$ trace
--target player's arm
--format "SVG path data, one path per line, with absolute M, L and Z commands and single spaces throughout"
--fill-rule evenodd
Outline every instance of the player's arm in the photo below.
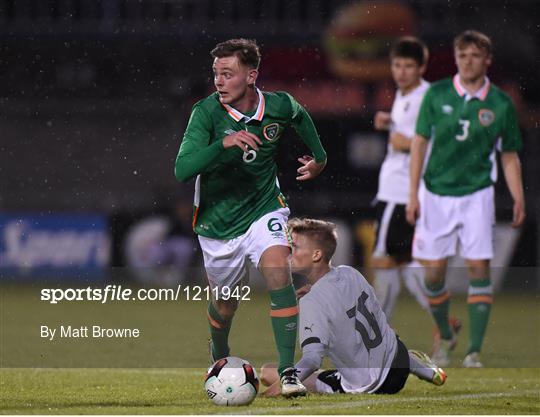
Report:
M 291 121 L 294 128 L 303 141 L 311 151 L 312 155 L 305 155 L 297 159 L 302 165 L 297 171 L 298 173 L 297 180 L 302 181 L 314 178 L 320 174 L 326 165 L 327 155 L 323 147 L 313 121 L 307 111 L 291 96 L 287 94 L 290 100 L 292 109 Z
M 428 140 L 424 137 L 420 135 L 415 135 L 411 143 L 410 156 L 410 190 L 409 203 L 407 204 L 406 213 L 407 220 L 410 224 L 414 225 L 420 213 L 420 205 L 418 199 L 418 191 L 426 152 L 428 143 Z
M 175 175 L 178 181 L 184 182 L 205 171 L 211 164 L 215 162 L 226 149 L 237 147 L 244 151 L 250 147 L 256 150 L 258 149 L 257 144 L 261 144 L 260 139 L 251 133 L 244 131 L 236 132 L 210 144 L 210 140 L 213 134 L 212 123 L 208 113 L 198 105 L 195 104 L 177 156 L 175 166 Z
M 518 227 L 523 224 L 525 217 L 525 202 L 522 182 L 521 165 L 517 152 L 503 152 L 501 155 L 501 160 L 506 182 L 514 201 L 512 227 Z
M 391 114 L 387 112 L 379 111 L 375 114 L 374 121 L 374 127 L 376 130 L 385 131 L 389 130 L 391 123 Z
M 409 152 L 412 145 L 412 139 L 396 131 L 391 133 L 389 139 L 390 143 L 394 151 Z
M 320 369 L 322 362 L 326 352 L 325 346 L 320 343 L 315 342 L 309 344 L 302 347 L 302 356 L 295 366 L 298 371 L 298 378 L 302 381 L 306 380 L 310 376 L 315 372 Z
M 410 150 L 410 191 L 409 202 L 406 209 L 406 216 L 407 220 L 411 225 L 415 224 L 421 209 L 418 199 L 418 191 L 426 152 L 428 145 L 428 140 L 431 138 L 433 122 L 435 118 L 432 103 L 432 89 L 430 88 L 424 96 L 419 112 L 416 125 L 416 133 L 412 140 Z
M 522 147 L 521 134 L 519 128 L 516 111 L 514 106 L 510 99 L 509 99 L 506 105 L 500 136 L 501 140 L 499 144 L 501 153 L 501 160 L 506 182 L 514 201 L 512 227 L 518 227 L 524 222 L 525 216 L 525 203 L 522 182 L 521 165 L 519 160 L 518 153 Z
M 175 175 L 178 181 L 184 182 L 201 173 L 211 164 L 215 161 L 224 150 L 222 141 L 217 141 L 209 145 L 212 134 L 212 124 L 209 115 L 199 105 L 195 105 L 193 108 L 175 163 Z
M 302 351 L 302 357 L 296 365 L 299 379 L 303 381 L 320 368 L 324 356 L 330 339 L 328 319 L 325 312 L 327 310 L 325 305 L 320 301 L 307 297 L 302 297 L 299 301 L 300 314 L 299 319 L 299 328 L 298 332 L 300 344 Z

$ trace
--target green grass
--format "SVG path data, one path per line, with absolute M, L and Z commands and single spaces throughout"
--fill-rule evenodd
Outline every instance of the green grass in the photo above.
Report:
M 0 338 L 2 368 L 0 372 L 0 414 L 216 414 L 220 413 L 247 414 L 540 414 L 540 329 L 537 321 L 540 316 L 540 303 L 537 295 L 497 295 L 483 353 L 486 368 L 475 370 L 458 368 L 466 349 L 467 331 L 466 307 L 461 296 L 452 305 L 453 313 L 463 319 L 464 327 L 452 366 L 447 369 L 448 381 L 444 387 L 435 387 L 410 376 L 404 391 L 392 396 L 360 395 L 314 395 L 294 400 L 257 398 L 251 406 L 231 408 L 213 406 L 204 394 L 203 381 L 207 361 L 206 344 L 207 330 L 204 302 L 113 303 L 105 305 L 86 303 L 70 303 L 51 306 L 37 301 L 38 289 L 10 288 L 2 291 Z M 233 353 L 249 360 L 256 365 L 275 360 L 266 297 L 258 296 L 241 306 L 231 336 Z M 60 340 L 49 342 L 39 339 L 39 324 L 55 325 L 63 323 L 77 325 L 97 323 L 102 325 L 140 327 L 142 335 L 140 339 L 127 341 Z M 398 304 L 393 324 L 408 347 L 430 351 L 432 322 L 409 298 L 404 297 Z
M 448 383 L 443 387 L 437 388 L 411 377 L 403 391 L 394 396 L 381 396 L 365 394 L 353 395 L 310 395 L 306 398 L 291 400 L 258 398 L 248 407 L 225 408 L 212 405 L 206 397 L 201 385 L 204 369 L 3 369 L 1 375 L 2 402 L 1 412 L 7 414 L 214 414 L 222 413 L 247 414 L 538 414 L 540 410 L 540 377 L 538 369 L 483 369 L 479 370 L 449 369 Z

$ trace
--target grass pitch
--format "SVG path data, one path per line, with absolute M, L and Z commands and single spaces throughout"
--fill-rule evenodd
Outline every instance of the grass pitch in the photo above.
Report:
M 205 303 L 188 303 L 112 304 L 107 306 L 79 303 L 50 307 L 36 303 L 33 290 L 11 290 L 2 297 L 1 361 L 3 367 L 0 371 L 0 413 L 7 414 L 540 414 L 540 331 L 537 321 L 540 316 L 540 303 L 537 295 L 499 295 L 494 306 L 483 355 L 486 369 L 460 369 L 459 363 L 465 352 L 468 338 L 466 307 L 462 298 L 452 304 L 452 312 L 462 319 L 464 326 L 452 366 L 447 369 L 448 379 L 444 387 L 435 387 L 410 376 L 404 390 L 393 396 L 367 395 L 313 395 L 295 400 L 258 398 L 248 407 L 218 407 L 209 402 L 203 389 L 203 380 L 207 363 Z M 258 296 L 241 306 L 231 334 L 232 353 L 250 360 L 256 367 L 267 361 L 275 361 L 266 296 Z M 132 321 L 141 327 L 141 340 L 125 342 L 101 341 L 96 345 L 91 340 L 43 342 L 35 334 L 39 323 L 96 321 L 102 323 L 108 317 L 124 317 L 126 325 Z M 405 296 L 399 303 L 392 323 L 408 347 L 430 352 L 432 324 L 428 316 Z M 73 364 L 86 363 L 81 359 L 87 359 L 87 368 L 66 368 Z M 136 363 L 139 367 L 112 367 Z M 42 367 L 51 364 L 59 368 Z M 23 364 L 15 369 L 12 364 Z

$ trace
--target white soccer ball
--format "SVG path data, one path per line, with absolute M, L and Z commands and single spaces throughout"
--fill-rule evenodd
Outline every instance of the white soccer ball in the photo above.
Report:
M 257 373 L 251 364 L 247 361 L 237 357 L 228 357 L 219 360 L 210 367 L 206 376 L 205 383 L 205 389 L 208 396 L 216 405 L 238 406 L 250 404 L 257 395 L 259 384 Z

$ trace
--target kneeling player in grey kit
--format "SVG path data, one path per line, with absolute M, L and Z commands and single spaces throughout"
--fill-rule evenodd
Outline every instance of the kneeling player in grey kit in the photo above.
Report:
M 298 376 L 309 391 L 320 393 L 397 393 L 402 389 L 410 373 L 435 385 L 443 385 L 446 379 L 445 372 L 430 361 L 429 357 L 424 353 L 407 349 L 390 327 L 371 286 L 357 270 L 348 266 L 332 267 L 330 262 L 337 245 L 336 227 L 333 223 L 311 219 L 293 219 L 288 222 L 292 237 L 292 270 L 307 277 L 309 284 L 298 291 L 300 298 L 300 321 L 299 334 L 302 351 L 302 357 L 296 365 Z M 261 370 L 261 382 L 269 387 L 264 393 L 268 396 L 279 395 L 279 378 L 274 364 L 265 364 Z M 323 371 L 319 370 L 324 356 L 329 357 L 338 369 Z

